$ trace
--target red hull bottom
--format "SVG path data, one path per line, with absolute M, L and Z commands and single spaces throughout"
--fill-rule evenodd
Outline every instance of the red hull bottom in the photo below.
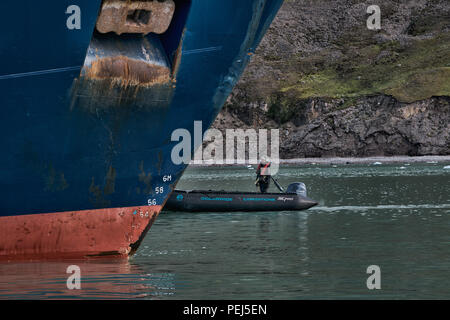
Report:
M 80 259 L 103 257 L 119 257 L 126 258 L 134 253 L 161 210 L 162 206 L 144 206 L 140 207 L 115 208 L 27 215 L 0 217 L 0 261 L 19 260 L 66 259 Z

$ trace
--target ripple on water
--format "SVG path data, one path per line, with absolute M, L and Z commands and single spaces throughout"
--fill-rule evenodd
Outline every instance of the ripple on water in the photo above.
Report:
M 284 186 L 296 181 L 305 182 L 310 197 L 319 201 L 320 205 L 305 211 L 296 212 L 216 213 L 193 214 L 185 213 L 162 213 L 144 239 L 136 255 L 126 262 L 69 262 L 81 265 L 83 290 L 76 292 L 66 290 L 67 263 L 46 263 L 0 264 L 0 298 L 47 298 L 182 299 L 275 299 L 336 298 L 388 298 L 414 299 L 427 298 L 450 299 L 448 288 L 450 216 L 450 170 L 444 170 L 442 164 L 406 164 L 400 165 L 341 165 L 333 166 L 315 165 L 282 168 L 276 178 Z M 244 167 L 240 168 L 189 168 L 177 187 L 181 189 L 213 189 L 255 191 L 253 171 Z M 382 290 L 369 293 L 365 284 L 367 279 L 366 268 L 374 263 L 382 269 Z

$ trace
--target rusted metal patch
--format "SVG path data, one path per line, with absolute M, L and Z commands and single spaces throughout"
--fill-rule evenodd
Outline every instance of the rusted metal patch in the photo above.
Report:
M 91 196 L 91 201 L 95 206 L 99 208 L 104 207 L 108 207 L 110 204 L 110 200 L 106 200 L 106 196 L 113 194 L 115 190 L 116 169 L 110 166 L 106 175 L 105 180 L 106 180 L 105 185 L 103 189 L 98 185 L 96 185 L 94 176 L 92 177 L 90 186 L 89 187 L 89 192 Z
M 149 0 L 145 1 L 141 0 L 132 1 L 128 0 L 104 0 L 102 6 L 101 11 L 96 26 L 97 30 L 102 33 L 114 32 L 119 35 L 123 33 L 138 33 L 142 34 L 155 33 L 160 34 L 165 32 L 168 28 L 172 20 L 175 9 L 175 4 L 173 0 Z
M 124 39 L 116 35 L 97 35 L 93 37 L 79 78 L 75 80 L 72 89 L 72 100 L 71 109 L 79 106 L 98 116 L 101 111 L 117 109 L 123 110 L 140 109 L 159 107 L 165 107 L 169 105 L 174 92 L 174 81 L 169 61 L 157 35 L 149 35 L 145 37 L 128 37 Z
M 139 85 L 143 86 L 157 84 L 170 83 L 171 73 L 170 63 L 158 36 L 152 35 L 144 37 L 128 37 L 124 38 L 114 35 L 97 35 L 92 38 L 81 74 L 85 78 L 101 80 L 99 79 L 120 80 L 125 85 Z
M 71 109 L 80 108 L 98 117 L 104 112 L 108 113 L 114 110 L 124 115 L 125 110 L 154 110 L 154 108 L 164 108 L 170 105 L 175 90 L 170 82 L 166 84 L 144 85 L 122 81 L 119 79 L 97 79 L 82 77 L 79 79 L 75 79 L 71 92 L 72 98 Z M 125 120 L 125 118 L 120 119 Z
M 150 193 L 152 188 L 151 183 L 152 178 L 151 173 L 149 173 L 147 174 L 144 169 L 144 161 L 141 161 L 140 165 L 139 166 L 140 172 L 139 177 L 139 181 L 145 184 L 146 187 L 143 192 L 145 193 L 143 194 L 148 194 Z
M 131 59 L 125 56 L 118 56 L 114 57 L 105 57 L 92 62 L 92 64 L 84 69 L 84 76 L 93 79 L 115 79 L 120 80 L 128 84 L 141 85 L 148 85 L 166 83 L 170 81 L 171 73 L 170 68 L 149 63 L 142 60 Z

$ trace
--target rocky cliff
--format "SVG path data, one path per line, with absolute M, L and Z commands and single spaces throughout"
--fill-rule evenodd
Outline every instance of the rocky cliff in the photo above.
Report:
M 213 126 L 221 130 L 236 128 L 280 128 L 280 158 L 413 155 L 439 155 L 450 154 L 450 2 L 446 0 L 385 0 L 367 1 L 345 0 L 286 0 L 242 77 Z M 367 14 L 367 8 L 374 4 L 379 6 L 381 11 L 381 30 L 369 30 L 366 23 L 371 14 Z

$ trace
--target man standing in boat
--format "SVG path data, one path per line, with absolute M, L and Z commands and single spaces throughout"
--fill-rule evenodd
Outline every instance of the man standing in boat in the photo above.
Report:
M 257 177 L 256 178 L 255 185 L 259 186 L 261 193 L 266 193 L 270 185 L 270 167 L 271 163 L 266 158 L 262 158 L 257 168 L 256 173 Z

